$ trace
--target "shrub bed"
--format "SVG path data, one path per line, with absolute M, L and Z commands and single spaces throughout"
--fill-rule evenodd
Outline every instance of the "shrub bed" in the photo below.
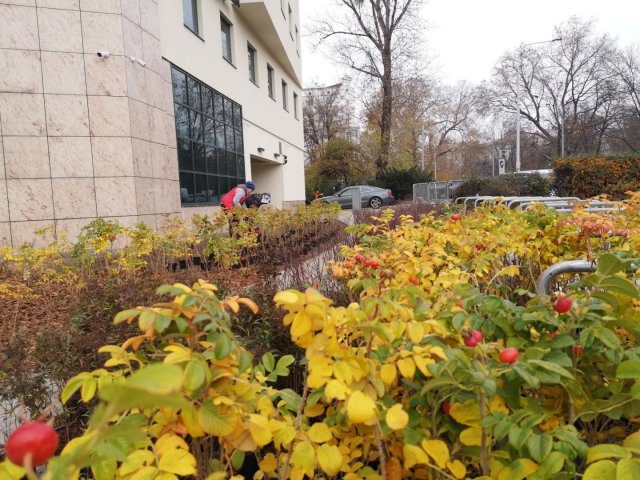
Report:
M 640 187 L 640 156 L 614 155 L 602 157 L 584 157 L 557 159 L 554 164 L 555 185 L 561 194 L 583 198 L 589 198 L 600 195 L 605 194 L 617 199 L 623 198 L 628 191 L 637 191 Z
M 61 400 L 95 403 L 87 429 L 48 463 L 43 479 L 77 478 L 80 472 L 99 478 L 195 478 L 211 480 L 251 478 L 431 479 L 472 478 L 525 479 L 635 479 L 640 468 L 638 421 L 640 414 L 639 286 L 636 272 L 640 254 L 640 195 L 635 195 L 618 216 L 596 216 L 578 210 L 567 216 L 539 207 L 526 212 L 484 207 L 466 215 L 405 217 L 392 229 L 393 211 L 384 211 L 377 223 L 349 227 L 357 243 L 342 250 L 343 259 L 330 267 L 334 277 L 347 284 L 351 297 L 342 305 L 334 302 L 315 289 L 278 291 L 273 302 L 284 310 L 283 323 L 305 359 L 299 362 L 291 355 L 253 357 L 231 331 L 243 308 L 255 313 L 259 305 L 242 296 L 220 294 L 209 281 L 160 287 L 166 302 L 125 310 L 115 315 L 115 323 L 129 325 L 133 335 L 118 345 L 103 346 L 104 367 L 78 374 L 66 384 Z M 594 258 L 597 272 L 558 286 L 562 293 L 538 298 L 531 289 L 538 272 L 563 258 Z M 280 386 L 293 367 L 303 368 L 305 381 L 298 390 Z M 26 470 L 7 461 L 0 463 L 1 478 L 19 479 Z

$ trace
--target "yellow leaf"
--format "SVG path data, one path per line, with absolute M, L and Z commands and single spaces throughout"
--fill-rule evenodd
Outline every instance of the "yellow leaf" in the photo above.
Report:
M 269 426 L 268 420 L 264 417 L 260 415 L 256 414 L 252 414 L 249 421 L 248 426 L 252 437 L 257 444 L 261 447 L 266 445 L 271 442 L 272 438 L 272 433 Z
M 198 411 L 197 417 L 201 427 L 205 433 L 219 437 L 226 436 L 232 433 L 236 424 L 236 414 L 232 408 L 224 405 L 219 406 L 215 405 L 210 401 L 206 401 Z
M 397 364 L 399 370 L 402 376 L 409 379 L 413 378 L 415 374 L 416 366 L 412 358 L 405 358 L 398 361 Z
M 388 386 L 394 385 L 397 381 L 397 371 L 395 365 L 386 364 L 381 367 L 380 376 L 383 382 Z
M 313 418 L 319 416 L 323 414 L 325 409 L 323 405 L 319 403 L 316 404 L 312 406 L 306 406 L 304 410 L 304 416 L 308 418 Z
M 260 469 L 265 472 L 270 474 L 276 471 L 278 465 L 277 459 L 273 453 L 267 453 L 259 464 Z
M 424 335 L 424 328 L 422 324 L 416 322 L 412 322 L 407 325 L 408 329 L 409 337 L 412 342 L 417 344 L 421 342 Z
M 315 469 L 316 460 L 314 448 L 309 442 L 302 442 L 295 445 L 291 458 L 291 462 L 294 467 L 298 467 L 301 471 L 311 478 L 313 478 Z
M 332 433 L 330 429 L 326 424 L 322 423 L 314 423 L 308 431 L 308 435 L 311 440 L 316 443 L 323 443 L 327 442 L 333 438 Z
M 351 423 L 365 423 L 373 419 L 376 415 L 376 405 L 372 399 L 360 391 L 355 391 L 349 398 L 347 405 L 347 413 Z
M 403 429 L 407 426 L 409 418 L 408 414 L 404 410 L 401 404 L 394 404 L 386 413 L 386 417 L 385 417 L 387 425 L 393 430 L 399 430 Z
M 480 412 L 479 405 L 473 401 L 468 401 L 464 403 L 456 403 L 451 405 L 450 416 L 459 423 L 469 426 L 475 427 L 479 427 L 480 423 Z
M 244 305 L 254 314 L 258 313 L 259 309 L 258 305 L 253 301 L 249 299 L 245 298 L 239 298 L 238 297 L 237 302 Z
M 466 475 L 466 468 L 464 464 L 458 460 L 454 460 L 453 462 L 447 462 L 447 467 L 453 474 L 457 479 L 463 479 Z
M 188 476 L 196 473 L 196 460 L 190 452 L 182 449 L 174 449 L 160 456 L 160 460 L 158 466 L 160 470 L 182 476 Z
M 431 373 L 427 367 L 428 365 L 435 364 L 435 360 L 431 358 L 423 357 L 419 356 L 415 356 L 414 359 L 416 365 L 422 374 L 426 377 L 432 377 Z
M 299 293 L 293 290 L 282 291 L 277 293 L 274 297 L 274 303 L 279 306 L 282 305 L 293 305 L 299 303 Z
M 467 446 L 481 446 L 481 428 L 477 427 L 472 427 L 464 430 L 460 433 L 460 442 Z
M 291 335 L 294 337 L 300 337 L 307 333 L 311 331 L 312 325 L 312 321 L 310 317 L 306 313 L 302 312 L 298 312 L 295 316 L 291 328 Z
M 418 446 L 405 444 L 403 448 L 404 466 L 407 470 L 418 464 L 429 464 L 429 459 L 426 453 Z
M 422 448 L 426 451 L 431 458 L 435 461 L 439 468 L 443 468 L 445 467 L 450 456 L 449 450 L 447 444 L 441 440 L 436 439 L 432 440 L 425 439 L 421 443 Z
M 343 457 L 338 447 L 334 445 L 325 445 L 320 446 L 317 451 L 318 462 L 322 470 L 329 476 L 334 476 L 339 473 L 343 462 Z
M 508 415 L 510 412 L 502 398 L 498 396 L 494 396 L 491 401 L 489 407 L 489 409 L 491 413 L 500 412 L 505 413 L 503 414 Z
M 340 400 L 345 400 L 347 395 L 350 393 L 350 389 L 339 380 L 331 380 L 327 385 L 325 390 L 325 394 L 329 400 L 337 399 Z
M 188 444 L 180 437 L 172 433 L 164 435 L 158 439 L 155 445 L 155 450 L 159 455 L 163 455 L 167 451 L 174 449 L 178 449 L 189 450 Z
M 351 369 L 347 362 L 342 361 L 338 361 L 333 364 L 335 378 L 343 382 L 348 385 L 352 383 L 353 379 L 353 374 Z

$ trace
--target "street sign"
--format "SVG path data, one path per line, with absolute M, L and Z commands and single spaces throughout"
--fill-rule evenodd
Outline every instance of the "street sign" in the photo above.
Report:
M 501 175 L 506 173 L 506 161 L 504 158 L 500 158 L 502 159 L 499 159 L 499 174 L 501 174 Z

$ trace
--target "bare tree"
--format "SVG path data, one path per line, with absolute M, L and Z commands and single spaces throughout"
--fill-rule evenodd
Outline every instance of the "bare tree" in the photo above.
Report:
M 620 49 L 617 54 L 613 57 L 609 63 L 611 71 L 615 73 L 620 83 L 620 91 L 625 100 L 622 114 L 618 120 L 615 131 L 612 137 L 623 144 L 619 148 L 626 147 L 634 152 L 640 151 L 640 45 L 631 45 L 624 49 Z
M 309 88 L 305 93 L 303 109 L 304 138 L 307 155 L 311 163 L 316 159 L 318 148 L 333 139 L 341 136 L 345 138 L 349 138 L 350 119 L 345 107 L 341 101 L 340 94 L 338 88 Z
M 376 163 L 378 168 L 384 168 L 387 164 L 390 151 L 393 109 L 393 83 L 403 69 L 415 63 L 419 57 L 420 37 L 418 12 L 423 0 L 335 0 L 339 7 L 334 15 L 329 18 L 317 21 L 315 32 L 319 43 L 330 41 L 335 60 L 362 74 L 377 82 L 382 92 L 382 103 L 380 127 L 380 148 Z
M 551 45 L 523 46 L 515 51 L 504 54 L 497 63 L 488 93 L 494 109 L 501 112 L 519 113 L 534 129 L 525 133 L 555 147 L 548 151 L 548 157 L 560 154 L 563 136 L 566 154 L 589 153 L 600 153 L 607 150 L 606 140 L 608 134 L 619 118 L 622 104 L 617 80 L 608 65 L 616 50 L 614 40 L 607 35 L 595 36 L 593 23 L 573 17 L 566 23 L 555 28 L 554 37 L 563 39 Z

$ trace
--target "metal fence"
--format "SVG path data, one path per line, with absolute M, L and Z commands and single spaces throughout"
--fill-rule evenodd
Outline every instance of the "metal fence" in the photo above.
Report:
M 422 201 L 430 203 L 442 203 L 451 202 L 454 198 L 456 188 L 464 181 L 458 180 L 451 181 L 445 181 L 413 184 L 413 202 Z

